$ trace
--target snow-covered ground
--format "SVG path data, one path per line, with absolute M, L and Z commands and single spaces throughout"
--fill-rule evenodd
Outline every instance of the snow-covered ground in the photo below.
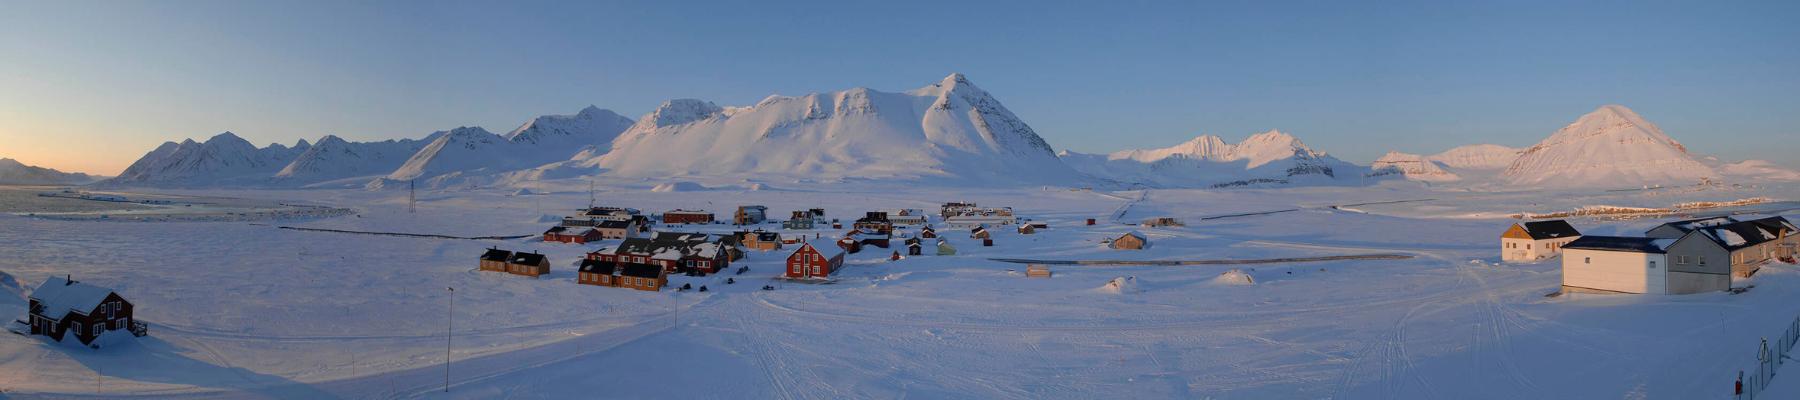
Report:
M 934 209 L 948 200 L 1013 207 L 1020 216 L 1052 226 L 1032 236 L 995 228 L 993 248 L 938 224 L 959 255 L 886 260 L 899 246 L 849 255 L 846 271 L 829 284 L 774 280 L 786 251 L 749 252 L 744 275 L 672 276 L 672 285 L 708 286 L 709 292 L 647 292 L 577 285 L 572 266 L 585 251 L 617 242 L 572 245 L 528 239 L 501 241 L 392 237 L 284 230 L 280 226 L 474 237 L 540 234 L 547 219 L 589 205 L 588 181 L 533 188 L 552 194 L 509 196 L 513 190 L 420 191 L 416 213 L 408 213 L 407 191 L 344 190 L 146 191 L 142 193 L 258 199 L 354 209 L 353 216 L 268 222 L 114 222 L 49 220 L 0 213 L 0 270 L 25 287 L 62 275 L 120 291 L 151 326 L 148 338 L 108 338 L 99 350 L 26 336 L 0 335 L 0 388 L 13 397 L 142 396 L 272 398 L 1102 398 L 1578 398 L 1727 399 L 1738 371 L 1754 367 L 1757 338 L 1779 336 L 1800 309 L 1800 266 L 1772 265 L 1738 285 L 1756 285 L 1747 292 L 1680 296 L 1578 295 L 1548 297 L 1560 284 L 1559 262 L 1500 263 L 1496 241 L 1517 214 L 1562 211 L 1584 206 L 1665 207 L 1689 202 L 1800 198 L 1800 187 L 1701 186 L 1638 191 L 1487 192 L 1425 188 L 1416 183 L 1388 182 L 1372 187 L 1303 187 L 1282 189 L 1097 191 L 1053 187 L 987 188 L 902 187 L 858 180 L 737 190 L 727 182 L 698 182 L 705 190 L 653 191 L 656 182 L 600 181 L 596 204 L 645 210 L 705 209 L 726 217 L 737 205 L 764 204 L 779 218 L 796 209 L 826 208 L 829 218 L 850 219 L 881 208 Z M 989 259 L 1114 260 L 1221 260 L 1356 255 L 1403 254 L 1414 258 L 1274 264 L 1118 266 L 1052 265 L 1053 278 L 1025 278 L 1023 266 Z M 543 279 L 476 271 L 474 258 L 490 246 L 549 254 L 554 271 Z M 1656 220 L 1601 221 L 1582 217 L 1571 222 L 1588 234 L 1631 234 L 1655 226 Z M 1136 229 L 1150 238 L 1145 251 L 1112 250 L 1101 242 Z M 1150 228 L 1124 224 L 1162 215 L 1182 219 L 1186 227 Z M 449 392 L 443 393 L 446 324 L 454 317 Z M 0 295 L 0 312 L 23 315 L 23 299 Z M 730 225 L 657 229 L 726 233 Z M 1790 212 L 1783 203 L 1754 209 L 1764 215 Z

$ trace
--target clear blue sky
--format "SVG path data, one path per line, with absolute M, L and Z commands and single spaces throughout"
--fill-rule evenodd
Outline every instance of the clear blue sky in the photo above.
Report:
M 228 129 L 260 145 L 334 134 L 357 141 L 419 136 L 466 124 L 504 132 L 537 115 L 572 113 L 590 104 L 636 118 L 672 98 L 696 98 L 745 107 L 771 94 L 796 95 L 862 86 L 887 91 L 909 91 L 960 71 L 994 94 L 1059 150 L 1096 152 L 1165 147 L 1208 133 L 1234 141 L 1275 127 L 1348 161 L 1365 164 L 1389 150 L 1430 154 L 1463 144 L 1530 145 L 1605 103 L 1629 106 L 1697 153 L 1729 159 L 1761 158 L 1798 168 L 1789 148 L 1800 135 L 1800 2 L 1328 2 L 1008 3 L 966 2 L 723 2 L 537 3 L 189 1 L 119 2 L 12 2 L 0 14 L 0 156 L 81 173 L 114 174 L 162 141 L 208 137 Z

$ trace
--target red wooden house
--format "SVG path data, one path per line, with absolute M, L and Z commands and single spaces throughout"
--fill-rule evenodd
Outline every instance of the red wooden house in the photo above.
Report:
M 715 221 L 712 213 L 702 210 L 688 210 L 678 209 L 671 211 L 665 212 L 662 217 L 663 224 L 709 224 Z
M 550 228 L 544 234 L 544 242 L 557 242 L 582 244 L 603 239 L 604 235 L 597 229 L 586 227 L 555 226 Z
M 835 274 L 843 267 L 844 253 L 840 251 L 834 251 L 829 255 L 822 252 L 810 244 L 804 244 L 787 258 L 787 270 L 784 275 L 789 278 L 825 278 Z
M 112 290 L 67 279 L 50 277 L 28 296 L 29 324 L 31 334 L 48 336 L 55 340 L 62 341 L 65 335 L 72 334 L 83 344 L 90 344 L 106 331 L 126 329 L 138 337 L 146 334 L 145 325 L 134 320 L 134 306 Z
M 848 237 L 840 239 L 837 243 L 838 247 L 842 250 L 849 253 L 856 253 L 861 251 L 862 244 L 858 240 Z

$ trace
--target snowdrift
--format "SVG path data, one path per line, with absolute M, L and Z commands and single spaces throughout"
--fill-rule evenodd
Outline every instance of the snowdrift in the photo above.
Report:
M 1240 269 L 1233 269 L 1217 276 L 1208 282 L 1213 285 L 1230 286 L 1238 286 L 1255 285 L 1256 283 L 1253 277 Z

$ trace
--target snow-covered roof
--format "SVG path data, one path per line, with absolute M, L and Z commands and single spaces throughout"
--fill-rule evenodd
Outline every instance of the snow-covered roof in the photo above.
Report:
M 1123 236 L 1133 236 L 1141 240 L 1147 240 L 1146 236 L 1137 230 L 1133 230 L 1127 233 Z
M 1580 232 L 1574 228 L 1564 220 L 1551 220 L 1547 221 L 1539 221 L 1525 222 L 1518 224 L 1535 240 L 1540 240 L 1581 236 Z
M 36 299 L 42 308 L 38 315 L 60 320 L 70 312 L 87 313 L 91 312 L 99 306 L 113 291 L 109 289 L 78 282 L 71 282 L 66 278 L 50 277 L 28 296 L 32 299 Z
M 482 260 L 504 262 L 511 258 L 512 252 L 506 250 L 492 249 L 487 249 L 481 257 Z
M 1652 253 L 1664 253 L 1667 246 L 1673 243 L 1675 239 L 1665 239 L 1638 237 L 1591 236 L 1583 236 L 1575 240 L 1563 245 L 1562 249 L 1574 249 Z

